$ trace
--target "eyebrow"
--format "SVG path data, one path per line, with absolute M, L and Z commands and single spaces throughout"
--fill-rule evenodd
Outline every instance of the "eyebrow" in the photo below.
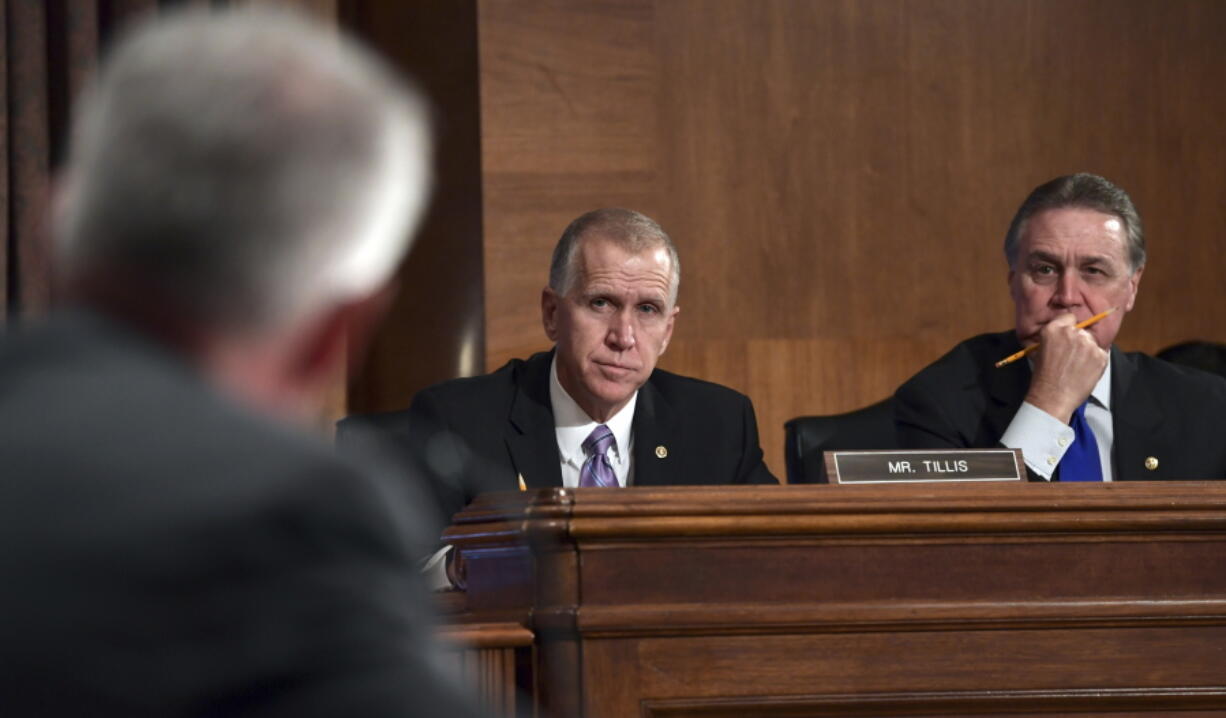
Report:
M 618 301 L 626 299 L 629 304 L 655 303 L 666 306 L 668 302 L 668 292 L 658 294 L 653 291 L 647 294 L 632 293 L 628 295 L 615 291 L 611 291 L 607 288 L 590 288 L 581 292 L 580 296 L 588 299 L 597 298 L 605 298 Z
M 1045 252 L 1036 250 L 1027 255 L 1026 260 L 1028 263 L 1036 260 L 1058 265 L 1062 263 L 1060 258 L 1055 255 Z

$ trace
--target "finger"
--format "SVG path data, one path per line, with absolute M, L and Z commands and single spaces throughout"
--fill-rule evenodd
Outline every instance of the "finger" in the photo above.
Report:
M 1075 315 L 1072 313 L 1065 313 L 1057 316 L 1052 322 L 1062 327 L 1069 326 L 1075 326 L 1077 321 Z

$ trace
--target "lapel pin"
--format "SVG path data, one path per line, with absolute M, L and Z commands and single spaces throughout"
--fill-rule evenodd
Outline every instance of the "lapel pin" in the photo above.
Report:
M 1144 462 L 1145 468 L 1152 471 L 1157 469 L 1159 465 L 1159 460 L 1155 457 L 1151 456 L 1146 458 Z
M 655 454 L 657 458 L 662 459 L 666 458 L 668 455 L 668 451 L 666 447 L 662 445 L 660 445 L 655 448 Z

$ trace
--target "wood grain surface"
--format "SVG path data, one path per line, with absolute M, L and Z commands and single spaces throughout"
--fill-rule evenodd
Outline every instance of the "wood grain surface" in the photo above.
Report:
M 531 662 L 539 704 L 556 715 L 647 716 L 1226 715 L 1226 485 L 1219 482 L 1131 482 L 1091 485 L 677 487 L 623 491 L 555 489 L 484 495 L 473 502 L 446 533 L 470 568 L 466 620 L 478 625 L 489 615 L 530 629 L 537 652 Z

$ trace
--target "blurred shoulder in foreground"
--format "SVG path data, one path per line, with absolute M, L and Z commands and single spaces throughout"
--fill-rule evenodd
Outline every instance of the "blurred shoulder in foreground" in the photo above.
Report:
M 428 195 L 431 139 L 423 99 L 366 51 L 346 38 L 285 11 L 249 9 L 166 13 L 122 37 L 79 105 L 54 216 L 57 280 L 69 301 L 51 319 L 11 332 L 0 343 L 0 584 L 0 687 L 5 715 L 365 715 L 461 716 L 474 714 L 441 668 L 430 633 L 429 602 L 412 561 L 437 534 L 437 523 L 388 478 L 341 459 L 294 424 L 314 411 L 345 357 L 346 339 L 368 333 L 386 302 L 386 281 L 405 249 Z

